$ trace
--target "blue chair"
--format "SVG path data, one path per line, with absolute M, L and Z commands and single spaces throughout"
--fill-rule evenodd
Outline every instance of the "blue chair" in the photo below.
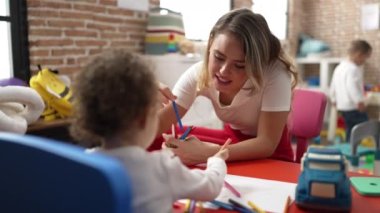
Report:
M 86 154 L 82 148 L 76 146 L 34 136 L 20 135 L 5 133 L 0 133 L 0 212 L 44 212 L 48 213 L 87 212 L 96 213 L 94 212 L 121 213 L 132 212 L 132 191 L 129 177 L 123 166 L 114 158 L 100 154 Z

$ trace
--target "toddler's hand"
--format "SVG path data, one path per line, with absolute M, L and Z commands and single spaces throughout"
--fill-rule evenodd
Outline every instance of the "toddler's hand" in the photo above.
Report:
M 214 157 L 218 157 L 224 160 L 227 160 L 229 156 L 229 151 L 226 147 L 230 144 L 231 140 L 232 139 L 228 138 L 224 145 L 220 148 L 220 149 L 214 156 Z
M 218 157 L 224 160 L 227 160 L 229 156 L 229 150 L 227 149 L 222 149 L 224 150 L 220 150 L 212 157 Z
M 169 135 L 164 133 L 162 135 L 164 139 L 164 143 L 163 141 L 161 148 L 163 149 L 172 148 L 179 148 L 176 145 L 172 144 L 175 140 L 177 140 L 173 135 Z

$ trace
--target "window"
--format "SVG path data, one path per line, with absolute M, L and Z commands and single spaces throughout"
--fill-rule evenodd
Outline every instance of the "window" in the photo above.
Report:
M 11 37 L 10 32 L 10 25 L 9 20 L 10 22 L 9 13 L 9 0 L 5 0 L 0 3 L 0 46 L 4 48 L 0 48 L 0 56 L 2 63 L 1 62 L 3 71 L 1 72 L 0 73 L 0 79 L 8 78 L 12 76 L 11 70 L 13 69 L 12 64 L 11 47 L 9 42 Z
M 256 13 L 258 13 L 264 16 L 272 32 L 278 39 L 282 40 L 286 39 L 287 29 L 287 20 L 288 14 L 287 16 L 288 6 L 288 0 L 254 0 L 254 5 L 253 3 L 252 10 Z
M 178 12 L 182 13 L 183 17 L 185 32 L 187 39 L 196 40 L 208 40 L 209 33 L 211 29 L 216 22 L 220 17 L 226 13 L 231 10 L 231 0 L 180 0 L 182 1 L 174 0 L 160 0 L 160 7 L 169 9 Z
M 26 16 L 26 0 L 2 0 L 0 4 L 0 46 L 2 47 L 0 50 L 1 67 L 0 78 L 1 79 L 13 77 L 17 77 L 26 81 L 30 78 L 29 61 Z

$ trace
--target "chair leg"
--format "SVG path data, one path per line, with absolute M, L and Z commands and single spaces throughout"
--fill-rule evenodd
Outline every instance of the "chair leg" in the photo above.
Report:
M 296 156 L 295 162 L 298 163 L 300 163 L 300 161 L 303 155 L 306 151 L 308 146 L 308 142 L 306 138 L 297 138 Z

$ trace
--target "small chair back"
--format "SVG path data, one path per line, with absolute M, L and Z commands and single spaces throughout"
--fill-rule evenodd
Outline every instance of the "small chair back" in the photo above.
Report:
M 351 164 L 354 166 L 358 166 L 359 160 L 358 151 L 358 147 L 363 139 L 368 137 L 372 137 L 375 141 L 376 150 L 379 150 L 380 146 L 380 121 L 376 120 L 370 120 L 358 124 L 353 127 L 351 131 L 350 143 L 351 149 Z
M 315 137 L 319 135 L 322 128 L 324 115 L 327 101 L 327 98 L 325 94 L 321 92 L 303 89 L 295 89 L 293 95 L 291 110 L 288 121 L 288 125 L 289 131 L 291 136 L 295 138 L 297 142 L 296 153 L 296 157 L 295 162 L 299 163 L 302 157 L 303 153 L 307 150 L 308 144 L 308 139 Z
M 37 212 L 41 213 L 80 212 L 105 212 L 122 213 L 131 212 L 132 192 L 129 177 L 123 166 L 115 159 L 111 157 L 96 153 L 90 154 L 86 154 L 82 148 L 70 144 L 66 144 L 56 141 L 33 136 L 11 134 L 9 133 L 0 133 L 0 197 L 1 203 L 0 208 L 0 212 Z

